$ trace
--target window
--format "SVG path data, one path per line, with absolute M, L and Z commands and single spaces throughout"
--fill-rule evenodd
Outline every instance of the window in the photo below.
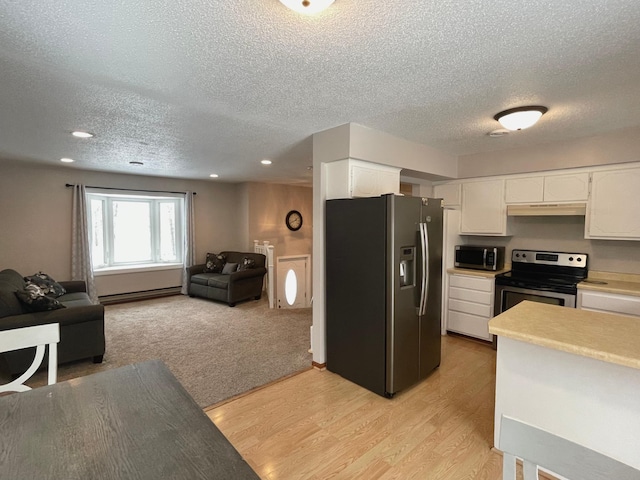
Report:
M 180 197 L 125 194 L 108 194 L 91 192 L 87 194 L 88 213 L 92 263 L 94 270 L 123 266 L 148 265 L 174 263 L 181 263 L 183 259 L 183 222 L 184 200 Z

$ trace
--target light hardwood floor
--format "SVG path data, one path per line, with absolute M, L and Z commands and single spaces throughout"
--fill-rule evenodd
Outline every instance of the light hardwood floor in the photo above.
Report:
M 308 479 L 478 479 L 497 480 L 501 478 L 501 456 L 492 451 L 495 378 L 495 351 L 488 346 L 463 338 L 448 336 L 443 338 L 443 354 L 441 366 L 423 382 L 389 400 L 372 393 L 328 371 L 309 370 L 206 411 L 210 417 L 263 480 Z

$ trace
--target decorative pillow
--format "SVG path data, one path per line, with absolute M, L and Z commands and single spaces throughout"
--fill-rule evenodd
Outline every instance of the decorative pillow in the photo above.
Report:
M 222 274 L 230 274 L 236 271 L 239 264 L 230 262 L 225 264 L 222 270 Z
M 221 273 L 226 262 L 226 256 L 221 254 L 207 253 L 204 272 L 209 273 Z
M 20 301 L 25 307 L 25 309 L 31 312 L 37 312 L 53 310 L 64 308 L 67 308 L 53 297 L 45 295 L 44 291 L 41 288 L 34 284 L 28 284 L 25 289 L 16 291 L 15 294 Z
M 252 269 L 256 268 L 256 261 L 247 257 L 242 258 L 242 263 L 239 264 L 237 270 L 240 271 L 245 270 Z
M 64 295 L 66 292 L 65 288 L 44 272 L 39 272 L 31 276 L 24 277 L 25 282 L 27 282 L 27 285 L 32 284 L 37 286 L 43 291 L 44 295 L 50 296 L 55 298 Z

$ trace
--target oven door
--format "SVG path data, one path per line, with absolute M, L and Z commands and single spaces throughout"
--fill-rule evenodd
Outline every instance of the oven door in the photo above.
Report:
M 525 300 L 573 308 L 576 306 L 576 295 L 543 290 L 530 289 L 500 285 L 496 285 L 495 290 L 494 314 L 497 315 Z

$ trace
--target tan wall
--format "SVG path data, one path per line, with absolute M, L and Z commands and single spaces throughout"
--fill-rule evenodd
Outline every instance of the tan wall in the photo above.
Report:
M 274 257 L 295 255 L 312 254 L 313 211 L 312 206 L 312 188 L 306 187 L 258 183 L 248 183 L 249 212 L 248 217 L 250 247 L 253 248 L 253 240 L 268 241 L 275 247 Z M 285 224 L 286 214 L 292 210 L 297 210 L 302 214 L 303 222 L 301 229 L 295 232 L 288 229 Z M 278 281 L 277 273 L 274 277 L 277 290 Z M 278 258 L 273 258 L 275 263 Z
M 313 219 L 312 212 L 312 188 L 306 187 L 259 183 L 249 183 L 249 235 L 250 245 L 253 246 L 253 240 L 268 241 L 275 246 L 275 256 L 281 256 L 307 254 L 311 254 L 312 246 Z M 303 215 L 303 224 L 300 230 L 293 232 L 286 227 L 285 220 L 287 213 L 292 210 L 297 210 Z
M 561 141 L 525 148 L 517 148 L 477 154 L 460 156 L 458 160 L 458 178 L 466 178 L 519 173 L 524 173 L 569 168 L 613 164 L 640 161 L 640 127 L 634 127 L 615 131 L 600 135 L 565 141 Z M 513 135 L 526 135 L 526 132 L 520 132 Z
M 69 279 L 71 270 L 71 221 L 72 189 L 65 187 L 66 183 L 83 183 L 91 186 L 178 191 L 190 190 L 197 192 L 195 204 L 196 218 L 196 256 L 203 261 L 207 252 L 238 248 L 240 232 L 240 221 L 238 195 L 238 185 L 219 183 L 212 181 L 199 181 L 84 171 L 79 169 L 9 161 L 0 161 L 0 269 L 12 268 L 25 275 L 42 270 L 60 280 Z M 97 286 L 99 295 L 136 291 L 175 286 L 176 274 L 169 271 L 154 276 L 154 282 L 146 282 L 145 276 L 128 276 L 116 275 L 101 279 Z M 166 279 L 167 285 L 158 285 L 157 280 L 161 276 Z

